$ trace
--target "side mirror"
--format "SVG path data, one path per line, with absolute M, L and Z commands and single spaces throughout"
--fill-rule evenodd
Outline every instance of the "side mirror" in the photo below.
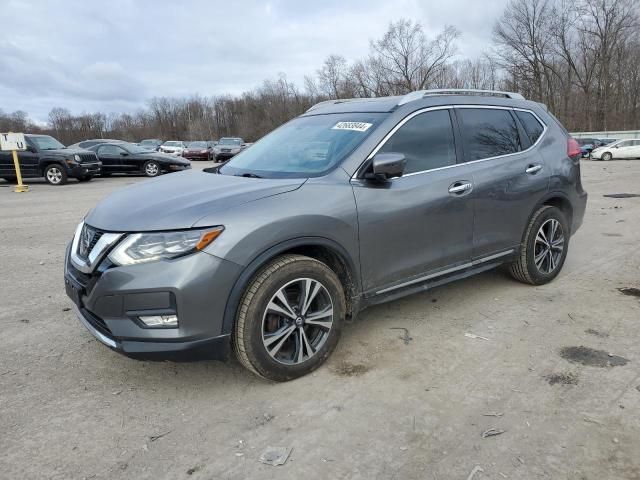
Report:
M 406 159 L 404 155 L 399 153 L 380 153 L 373 156 L 372 163 L 373 172 L 365 174 L 365 178 L 377 181 L 386 181 L 392 178 L 399 177 L 403 175 L 406 164 Z
M 37 153 L 37 151 L 35 147 L 28 145 L 26 149 L 26 151 L 30 152 L 31 153 Z

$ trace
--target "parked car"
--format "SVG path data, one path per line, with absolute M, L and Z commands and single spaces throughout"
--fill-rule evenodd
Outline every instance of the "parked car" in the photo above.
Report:
M 163 143 L 163 141 L 159 139 L 146 139 L 141 141 L 138 145 L 149 150 L 154 151 L 159 151 L 160 148 Z
M 591 153 L 591 159 L 607 161 L 614 159 L 635 159 L 640 158 L 640 139 L 629 139 L 625 140 L 620 140 L 604 146 L 594 149 Z
M 234 137 L 225 137 L 220 139 L 218 143 L 214 148 L 215 161 L 227 160 L 238 154 L 245 146 L 244 142 L 242 138 Z
M 576 140 L 581 148 L 581 154 L 583 158 L 589 156 L 593 149 L 600 145 L 600 141 L 596 139 L 590 138 L 577 138 Z
M 203 141 L 195 141 L 193 142 L 189 142 L 186 147 L 182 152 L 182 156 L 191 160 L 212 160 L 214 156 L 213 150 L 213 146 L 209 142 Z
M 27 150 L 18 152 L 18 158 L 22 177 L 26 179 L 42 177 L 51 185 L 62 185 L 66 183 L 69 177 L 74 178 L 81 182 L 89 181 L 101 170 L 101 163 L 93 152 L 84 149 L 67 147 L 51 136 L 26 134 L 25 139 L 27 146 Z M 0 151 L 0 177 L 10 182 L 16 182 L 16 174 L 12 154 L 8 151 Z
M 414 92 L 404 96 L 322 102 L 268 135 L 224 165 L 157 179 L 115 192 L 98 204 L 79 225 L 66 253 L 65 284 L 81 322 L 103 343 L 125 355 L 162 357 L 188 351 L 226 356 L 231 344 L 241 363 L 254 373 L 279 382 L 299 377 L 322 365 L 336 346 L 346 317 L 354 318 L 362 309 L 506 264 L 514 279 L 534 286 L 551 282 L 563 268 L 572 234 L 582 225 L 587 197 L 580 180 L 580 146 L 544 107 L 517 94 L 501 92 L 436 90 Z
M 124 142 L 123 140 L 111 139 L 93 139 L 89 140 L 85 140 L 68 146 L 67 148 L 76 148 L 87 149 L 92 146 L 102 143 L 120 143 Z
M 185 142 L 181 141 L 168 141 L 163 143 L 160 147 L 159 152 L 174 155 L 180 156 L 186 147 Z
M 116 173 L 128 173 L 143 174 L 149 177 L 155 177 L 162 173 L 179 171 L 191 168 L 189 161 L 174 156 L 150 151 L 144 148 L 128 143 L 111 144 L 111 142 L 92 146 L 90 150 L 94 151 L 102 163 L 102 174 L 106 176 Z

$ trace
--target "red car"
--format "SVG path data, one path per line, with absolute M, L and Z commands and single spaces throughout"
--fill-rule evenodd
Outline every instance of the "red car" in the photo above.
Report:
M 211 142 L 201 141 L 196 141 L 192 142 L 189 142 L 186 147 L 182 152 L 182 156 L 190 160 L 212 160 L 214 156 L 213 149 L 213 145 Z

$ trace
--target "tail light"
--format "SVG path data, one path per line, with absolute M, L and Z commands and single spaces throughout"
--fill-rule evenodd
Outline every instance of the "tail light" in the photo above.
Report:
M 581 156 L 582 153 L 581 148 L 579 144 L 574 138 L 568 136 L 567 141 L 567 155 L 572 158 L 577 156 Z

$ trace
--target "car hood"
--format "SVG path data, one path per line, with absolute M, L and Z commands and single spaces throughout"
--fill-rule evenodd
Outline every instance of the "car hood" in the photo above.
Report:
M 99 203 L 87 216 L 85 220 L 89 225 L 102 230 L 117 232 L 130 232 L 184 229 L 192 227 L 198 220 L 215 212 L 227 209 L 263 198 L 288 192 L 299 188 L 307 179 L 260 179 L 230 176 L 191 170 L 172 174 L 145 181 L 114 193 Z
M 164 162 L 168 163 L 177 164 L 190 165 L 190 162 L 178 156 L 178 157 L 171 155 L 155 152 L 146 152 L 138 154 L 142 157 L 156 160 L 160 162 Z
M 70 156 L 76 154 L 91 154 L 95 152 L 77 147 L 71 147 L 63 149 L 45 150 L 40 151 L 44 154 L 53 155 Z

